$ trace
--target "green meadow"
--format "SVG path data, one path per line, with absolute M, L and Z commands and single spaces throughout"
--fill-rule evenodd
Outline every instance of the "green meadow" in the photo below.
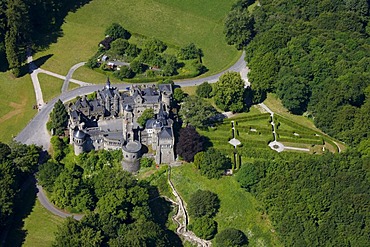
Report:
M 35 96 L 32 83 L 31 78 L 27 75 L 21 78 L 14 79 L 10 72 L 0 73 L 0 95 L 1 93 L 0 102 L 0 141 L 8 143 L 15 136 L 24 128 L 31 119 L 38 111 L 32 108 L 36 103 Z
M 249 240 L 249 246 L 282 246 L 270 223 L 268 216 L 261 212 L 260 202 L 256 200 L 254 196 L 242 189 L 235 179 L 232 177 L 223 177 L 219 180 L 213 179 L 208 179 L 200 175 L 199 173 L 192 164 L 186 164 L 179 167 L 172 168 L 172 180 L 176 188 L 185 201 L 185 203 L 189 201 L 190 196 L 198 189 L 209 190 L 217 194 L 221 202 L 220 209 L 215 218 L 218 224 L 218 232 L 219 232 L 226 228 L 232 227 L 243 231 L 247 236 Z
M 203 50 L 204 54 L 203 62 L 209 70 L 206 75 L 213 74 L 229 67 L 239 58 L 240 54 L 235 48 L 226 44 L 223 33 L 223 21 L 234 1 L 216 0 L 185 1 L 173 0 L 153 0 L 149 1 L 139 0 L 122 0 L 118 1 L 108 0 L 93 0 L 75 12 L 68 15 L 62 28 L 63 36 L 59 38 L 57 43 L 51 45 L 49 49 L 36 53 L 36 58 L 52 55 L 41 68 L 65 75 L 71 66 L 81 61 L 85 61 L 95 53 L 99 42 L 104 38 L 104 31 L 113 22 L 119 23 L 131 32 L 160 39 L 170 45 L 180 47 L 189 43 L 193 42 Z M 86 77 L 91 82 L 101 82 L 102 76 L 92 70 L 90 75 Z M 85 80 L 86 72 L 78 69 L 73 77 L 80 80 Z

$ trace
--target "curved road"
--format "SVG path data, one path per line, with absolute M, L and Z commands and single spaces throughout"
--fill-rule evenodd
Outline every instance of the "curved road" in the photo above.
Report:
M 85 62 L 81 62 L 77 64 L 73 66 L 72 66 L 65 78 L 62 88 L 61 92 L 64 93 L 68 91 L 69 82 L 72 76 L 75 71 L 76 70 L 81 67 L 85 65 L 87 63 Z
M 55 98 L 43 106 L 41 110 L 38 113 L 28 124 L 15 138 L 15 140 L 26 144 L 35 144 L 43 147 L 43 149 L 48 150 L 50 146 L 50 136 L 46 128 L 46 124 L 48 120 L 50 112 L 51 112 L 56 101 L 59 99 L 66 102 L 75 98 L 78 96 L 86 95 L 101 89 L 103 85 L 100 84 L 96 85 L 83 86 L 74 90 L 61 93 L 59 97 Z M 218 74 L 203 78 L 198 78 L 186 80 L 178 81 L 175 82 L 176 85 L 185 86 L 191 86 L 198 85 L 205 81 L 212 83 L 216 82 L 220 76 L 224 73 L 228 71 L 243 72 L 243 70 L 246 70 L 246 64 L 244 60 L 245 55 L 244 52 L 239 59 L 233 66 L 226 70 Z M 131 85 L 131 83 L 124 83 L 116 85 L 118 89 L 123 90 Z M 42 70 L 43 73 L 48 72 L 49 75 L 53 75 L 54 73 Z M 79 63 L 73 67 L 77 66 L 73 71 L 81 65 Z M 81 82 L 81 83 L 89 84 L 85 82 Z

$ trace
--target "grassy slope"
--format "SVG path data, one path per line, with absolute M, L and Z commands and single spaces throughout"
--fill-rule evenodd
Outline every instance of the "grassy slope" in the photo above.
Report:
M 9 142 L 12 138 L 12 136 L 16 136 L 27 124 L 36 113 L 38 111 L 31 108 L 35 103 L 35 95 L 33 91 L 32 83 L 29 75 L 26 75 L 21 78 L 15 79 L 12 77 L 10 71 L 5 73 L 0 73 L 0 90 L 1 94 L 0 101 L 0 141 L 5 142 Z
M 45 102 L 49 101 L 60 94 L 61 93 L 61 89 L 64 81 L 61 79 L 45 74 L 40 73 L 38 76 L 43 95 L 43 98 Z
M 233 227 L 241 230 L 248 236 L 251 247 L 256 246 L 281 246 L 277 239 L 276 233 L 275 235 L 268 219 L 258 211 L 259 205 L 260 204 L 251 194 L 240 188 L 240 187 L 233 177 L 224 177 L 219 180 L 210 180 L 202 176 L 195 170 L 191 164 L 180 166 L 172 169 L 172 179 L 176 188 L 186 202 L 189 201 L 190 195 L 198 189 L 206 189 L 216 193 L 221 201 L 221 208 L 215 218 L 218 224 L 218 232 L 229 227 Z
M 58 43 L 54 44 L 46 51 L 38 53 L 35 57 L 54 54 L 42 67 L 65 75 L 71 66 L 81 61 L 85 61 L 95 53 L 98 43 L 103 37 L 105 28 L 113 22 L 121 23 L 126 28 L 132 32 L 158 38 L 172 45 L 180 46 L 193 42 L 204 50 L 204 62 L 209 70 L 208 74 L 217 72 L 228 67 L 238 59 L 239 55 L 235 48 L 226 44 L 223 33 L 223 21 L 231 6 L 233 1 L 218 0 L 186 1 L 172 0 L 128 0 L 124 1 L 102 0 L 94 0 L 77 11 L 68 15 L 62 28 L 64 36 L 58 39 Z M 77 70 L 74 77 L 83 80 L 84 72 Z
M 50 246 L 54 239 L 54 234 L 57 230 L 57 227 L 63 223 L 63 219 L 59 217 L 52 214 L 43 207 L 38 200 L 37 200 L 32 212 L 25 220 L 25 225 L 23 229 L 27 231 L 27 235 L 23 247 L 31 247 L 36 246 L 41 247 L 46 246 L 44 247 Z

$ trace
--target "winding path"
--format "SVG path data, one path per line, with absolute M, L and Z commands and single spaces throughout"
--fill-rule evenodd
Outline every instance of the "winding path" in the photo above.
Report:
M 178 210 L 177 214 L 173 217 L 173 220 L 177 222 L 178 226 L 176 230 L 177 234 L 182 236 L 188 241 L 201 247 L 209 247 L 211 246 L 211 242 L 206 240 L 204 240 L 196 236 L 193 232 L 188 230 L 187 228 L 188 222 L 188 214 L 185 206 L 182 199 L 176 190 L 170 178 L 171 174 L 171 167 L 169 167 L 168 170 L 168 182 L 172 190 L 173 195 L 175 196 L 177 201 L 175 204 L 178 205 Z

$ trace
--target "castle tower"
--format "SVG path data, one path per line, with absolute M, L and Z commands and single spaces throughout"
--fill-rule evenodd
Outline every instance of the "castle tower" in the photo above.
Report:
M 84 152 L 85 150 L 86 137 L 86 133 L 82 130 L 77 130 L 76 132 L 75 130 L 73 137 L 74 149 L 75 155 L 78 155 Z
M 134 135 L 132 127 L 133 123 L 133 110 L 132 106 L 127 104 L 127 105 L 124 106 L 124 110 L 123 125 L 123 137 L 125 141 L 133 140 Z

